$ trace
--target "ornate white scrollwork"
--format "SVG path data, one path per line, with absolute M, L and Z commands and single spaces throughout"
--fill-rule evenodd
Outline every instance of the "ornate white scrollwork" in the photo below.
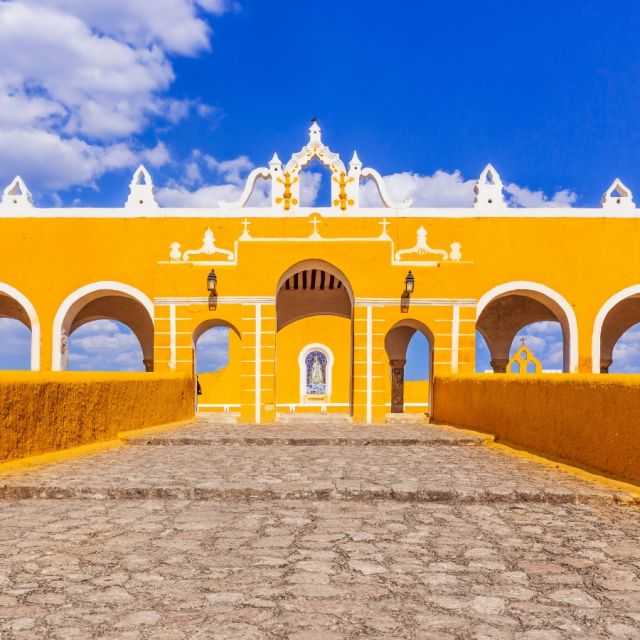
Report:
M 386 186 L 380 173 L 374 169 L 370 168 L 364 168 L 361 172 L 361 176 L 363 180 L 369 179 L 373 180 L 382 201 L 385 206 L 391 208 L 409 208 L 412 204 L 412 199 L 406 199 L 400 202 L 396 202 L 390 199 Z
M 430 248 L 427 242 L 427 230 L 421 225 L 416 233 L 416 244 L 412 247 L 408 249 L 400 250 L 395 253 L 395 260 L 399 261 L 403 255 L 408 255 L 413 254 L 422 256 L 429 254 L 441 256 L 441 260 L 447 260 L 460 261 L 462 257 L 461 250 L 461 246 L 459 242 L 455 242 L 451 244 L 451 253 L 444 250 Z
M 608 209 L 635 209 L 636 206 L 633 200 L 633 195 L 630 189 L 618 178 L 616 178 L 608 189 L 603 195 L 601 201 L 601 207 Z
M 230 209 L 244 208 L 249 200 L 255 187 L 256 182 L 260 179 L 268 179 L 272 177 L 271 171 L 265 167 L 260 167 L 251 171 L 251 172 L 247 178 L 244 189 L 239 199 L 233 202 L 221 201 L 218 202 L 218 206 Z

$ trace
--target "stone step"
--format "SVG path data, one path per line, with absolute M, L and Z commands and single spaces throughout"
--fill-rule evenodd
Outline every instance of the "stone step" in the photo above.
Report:
M 350 501 L 367 502 L 390 501 L 404 503 L 437 503 L 466 505 L 515 504 L 525 503 L 567 505 L 621 505 L 640 504 L 640 499 L 628 493 L 575 491 L 568 490 L 550 491 L 534 489 L 527 491 L 504 492 L 499 490 L 466 491 L 442 488 L 413 488 L 401 485 L 371 489 L 367 488 L 336 487 L 332 484 L 325 487 L 291 486 L 285 490 L 278 490 L 245 486 L 237 487 L 177 486 L 69 486 L 18 484 L 0 486 L 0 500 L 49 499 L 53 500 L 70 499 L 97 500 L 152 500 L 227 501 L 242 500 L 271 501 Z
M 307 425 L 317 425 L 321 424 L 334 425 L 348 425 L 353 424 L 353 420 L 351 416 L 345 413 L 319 413 L 281 412 L 276 413 L 276 423 L 286 425 L 296 425 L 300 426 Z
M 423 424 L 425 425 L 429 423 L 429 418 L 427 414 L 413 413 L 387 413 L 385 416 L 385 424 Z
M 196 423 L 227 425 L 237 425 L 241 414 L 234 412 L 208 412 L 202 411 L 197 413 L 196 418 Z

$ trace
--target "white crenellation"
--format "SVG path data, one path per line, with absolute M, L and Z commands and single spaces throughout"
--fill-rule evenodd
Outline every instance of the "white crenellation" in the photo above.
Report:
M 130 185 L 130 193 L 124 208 L 131 209 L 157 209 L 159 206 L 155 196 L 155 188 L 151 176 L 144 166 L 140 165 L 134 173 Z
M 474 188 L 475 195 L 474 202 L 474 208 L 506 208 L 507 205 L 503 193 L 503 183 L 496 169 L 489 163 L 482 171 Z
M 2 209 L 15 209 L 34 208 L 32 196 L 25 183 L 20 176 L 16 176 L 12 182 L 4 189 L 1 204 Z
M 601 207 L 608 209 L 623 209 L 628 210 L 636 208 L 631 190 L 625 186 L 619 178 L 616 178 L 608 189 L 603 195 L 601 201 Z

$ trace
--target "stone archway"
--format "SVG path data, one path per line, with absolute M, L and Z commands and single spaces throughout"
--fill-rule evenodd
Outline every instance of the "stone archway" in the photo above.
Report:
M 613 353 L 615 345 L 625 332 L 640 321 L 640 285 L 633 285 L 617 293 L 607 300 L 599 311 L 594 322 L 592 338 L 592 373 L 608 373 L 610 367 L 613 362 Z
M 532 323 L 544 321 L 558 321 L 561 327 L 563 338 L 563 372 L 577 372 L 578 360 L 578 342 L 576 317 L 572 307 L 562 296 L 549 287 L 533 282 L 519 281 L 504 284 L 494 288 L 488 292 L 478 301 L 476 327 L 489 347 L 492 370 L 497 373 L 504 373 L 508 364 L 510 349 L 514 338 L 519 331 Z
M 276 292 L 276 405 L 280 411 L 315 411 L 352 412 L 353 346 L 353 309 L 354 295 L 346 275 L 335 266 L 322 260 L 310 259 L 298 263 L 289 268 L 279 280 Z M 305 368 L 305 379 L 303 384 L 303 364 L 301 359 L 313 345 L 318 346 L 317 360 L 324 380 L 313 383 L 306 379 L 308 373 Z M 314 389 L 307 389 L 310 384 Z M 320 393 L 321 387 L 326 392 Z
M 41 332 L 39 319 L 34 307 L 30 301 L 19 291 L 13 287 L 4 283 L 0 283 L 0 318 L 7 318 L 15 320 L 21 323 L 30 330 L 31 334 L 30 357 L 30 370 L 35 371 L 40 370 L 40 338 Z
M 145 294 L 131 286 L 122 283 L 107 281 L 94 283 L 78 289 L 67 297 L 59 308 L 54 321 L 53 336 L 52 370 L 65 370 L 67 366 L 69 336 L 78 328 L 90 322 L 106 319 L 120 322 L 130 329 L 137 338 L 142 350 L 145 371 L 154 371 L 154 342 L 153 303 Z
M 429 372 L 428 376 L 429 388 L 428 406 L 431 407 L 433 369 L 434 335 L 424 323 L 414 319 L 406 319 L 398 322 L 388 331 L 385 337 L 385 350 L 389 361 L 391 385 L 391 413 L 403 413 L 405 408 L 405 368 L 407 357 L 407 350 L 410 342 L 416 332 L 420 332 L 425 337 L 429 344 Z

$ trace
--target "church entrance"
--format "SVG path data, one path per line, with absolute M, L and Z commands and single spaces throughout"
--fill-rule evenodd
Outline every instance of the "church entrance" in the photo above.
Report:
M 284 414 L 351 414 L 352 402 L 352 385 L 353 295 L 346 277 L 331 264 L 318 260 L 310 260 L 296 264 L 284 274 L 279 283 L 276 299 L 277 332 L 276 343 L 276 401 L 279 418 Z

